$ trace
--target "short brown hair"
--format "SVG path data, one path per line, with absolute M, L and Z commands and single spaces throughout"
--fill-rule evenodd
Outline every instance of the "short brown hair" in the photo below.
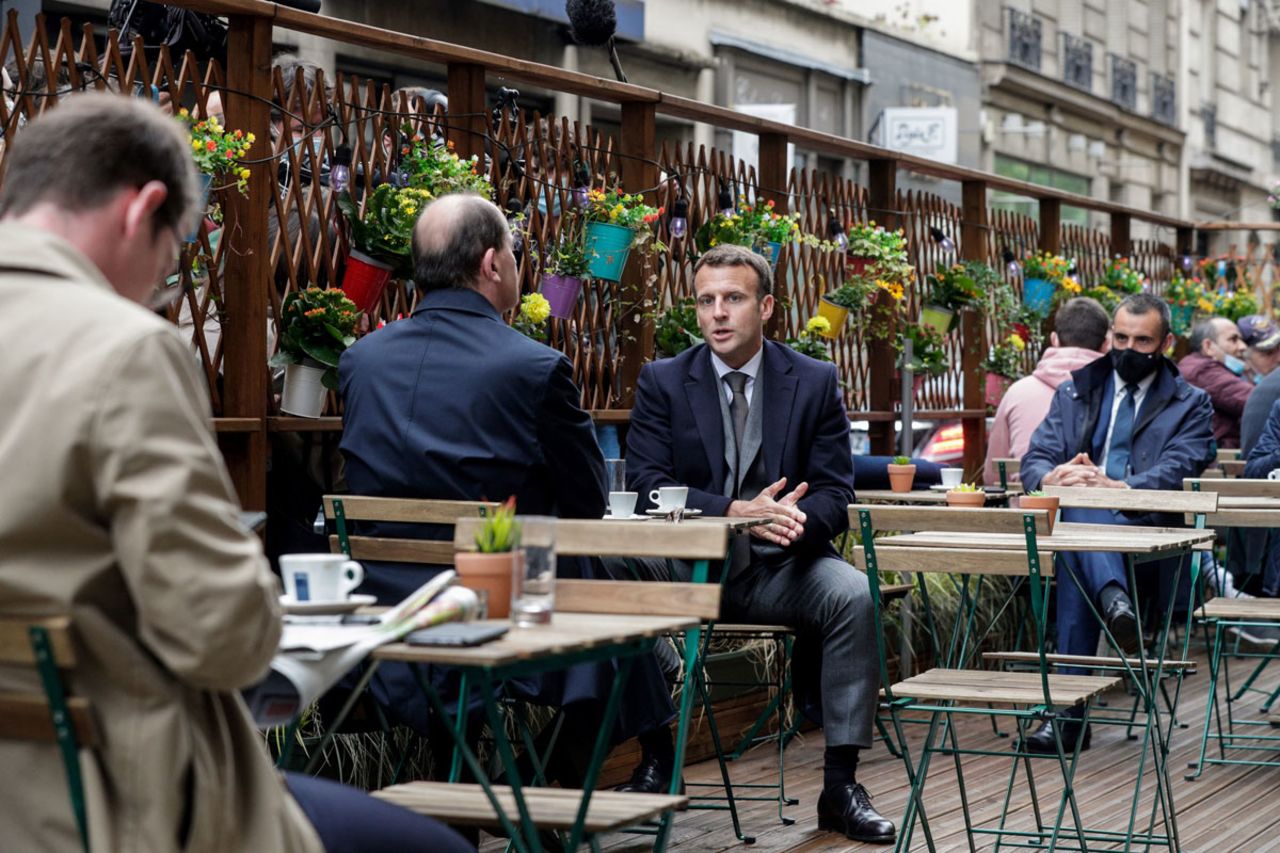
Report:
M 742 246 L 726 244 L 714 247 L 700 257 L 694 268 L 694 279 L 703 267 L 750 267 L 757 275 L 758 299 L 773 293 L 772 268 L 762 255 Z
M 1100 303 L 1089 297 L 1075 297 L 1063 303 L 1055 314 L 1054 329 L 1061 347 L 1078 347 L 1096 351 L 1100 351 L 1106 340 L 1110 325 L 1110 317 Z
M 0 216 L 20 216 L 45 201 L 75 214 L 103 206 L 120 190 L 140 188 L 151 181 L 163 182 L 169 193 L 154 215 L 155 227 L 170 227 L 186 233 L 197 205 L 197 175 L 188 137 L 177 120 L 149 102 L 117 94 L 87 93 L 65 99 L 55 108 L 38 116 L 16 136 L 6 159 L 6 175 L 0 191 Z

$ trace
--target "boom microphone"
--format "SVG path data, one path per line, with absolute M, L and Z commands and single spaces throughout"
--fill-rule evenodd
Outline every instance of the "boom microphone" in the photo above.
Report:
M 605 47 L 608 51 L 611 64 L 618 80 L 623 83 L 627 82 L 616 51 L 615 36 L 617 25 L 616 9 L 613 0 L 567 0 L 565 10 L 571 25 L 570 33 L 576 43 L 583 46 L 594 47 Z

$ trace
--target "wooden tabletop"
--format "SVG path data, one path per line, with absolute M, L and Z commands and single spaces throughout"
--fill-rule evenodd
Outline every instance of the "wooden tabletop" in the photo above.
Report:
M 1205 517 L 1205 524 L 1211 527 L 1263 528 L 1280 527 L 1280 497 L 1228 496 L 1224 495 L 1219 497 L 1219 508 L 1217 512 L 1207 513 Z M 1188 523 L 1193 523 L 1193 516 L 1187 516 Z
M 908 492 L 899 492 L 887 490 L 865 490 L 855 489 L 855 501 L 861 503 L 908 503 L 938 505 L 946 505 L 946 492 L 942 490 L 915 490 Z M 988 502 L 1004 500 L 1007 496 L 1019 494 L 1021 489 L 1012 484 L 1007 491 L 987 492 Z
M 509 632 L 499 639 L 474 647 L 447 647 L 413 646 L 403 643 L 389 644 L 374 650 L 374 659 L 463 666 L 494 667 L 522 661 L 530 661 L 605 646 L 622 645 L 635 640 L 688 629 L 698 624 L 698 619 L 687 617 L 570 613 L 554 613 L 551 624 L 526 628 L 518 627 L 505 620 L 489 620 L 477 624 L 511 624 Z
M 1200 542 L 1213 540 L 1214 531 L 1193 529 L 1161 531 L 1115 525 L 1115 533 L 1098 531 L 1074 531 L 1055 526 L 1055 532 L 1047 536 L 1038 536 L 1036 542 L 1038 550 L 1057 552 L 1105 552 L 1147 554 L 1188 549 Z M 1026 546 L 1026 538 L 1019 534 L 945 532 L 920 532 L 890 536 L 876 540 L 877 547 L 956 548 L 988 550 L 1023 550 Z

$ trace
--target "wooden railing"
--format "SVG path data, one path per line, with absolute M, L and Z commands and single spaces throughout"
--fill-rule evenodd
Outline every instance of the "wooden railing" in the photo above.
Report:
M 1109 255 L 1135 252 L 1149 274 L 1158 275 L 1192 246 L 1193 225 L 1178 219 L 887 150 L 838 136 L 762 119 L 663 92 L 254 0 L 180 0 L 173 4 L 229 17 L 229 67 L 161 53 L 149 64 L 140 49 L 125 63 L 113 32 L 100 52 L 91 28 L 75 34 L 65 20 L 51 44 L 42 24 L 23 46 L 11 12 L 0 40 L 0 61 L 18 59 L 20 96 L 0 110 L 5 139 L 20 133 L 19 121 L 57 103 L 59 90 L 155 88 L 203 116 L 211 93 L 221 93 L 227 126 L 257 135 L 248 194 L 217 190 L 226 225 L 216 246 L 205 235 L 183 259 L 188 298 L 171 315 L 189 331 L 208 378 L 223 449 L 246 507 L 264 506 L 268 432 L 342 428 L 335 399 L 328 418 L 310 422 L 277 416 L 268 368 L 270 322 L 288 292 L 311 284 L 336 285 L 345 251 L 329 189 L 304 182 L 303 167 L 333 154 L 334 134 L 290 145 L 298 120 L 326 116 L 354 148 L 355 171 L 371 177 L 387 172 L 389 158 L 382 133 L 408 120 L 419 133 L 444 133 L 459 154 L 485 160 L 501 206 L 512 196 L 529 205 L 531 240 L 546 247 L 557 239 L 557 207 L 571 203 L 573 162 L 587 162 L 595 186 L 614 174 L 627 189 L 669 206 L 679 174 L 690 203 L 690 232 L 715 212 L 719 183 L 729 180 L 741 194 L 773 200 L 779 211 L 799 211 L 805 231 L 823 235 L 831 212 L 845 223 L 872 220 L 907 232 L 912 261 L 921 274 L 908 290 L 909 318 L 922 297 L 920 278 L 945 258 L 928 229 L 938 227 L 955 241 L 957 258 L 989 261 L 1001 271 L 1004 250 L 1071 252 L 1085 275 L 1099 271 Z M 632 259 L 621 283 L 594 282 L 571 321 L 553 321 L 549 343 L 572 359 L 585 406 L 602 421 L 625 421 L 638 370 L 653 356 L 653 314 L 691 290 L 686 248 L 668 235 L 663 221 L 660 236 L 671 244 L 670 253 L 648 261 Z M 277 27 L 446 65 L 450 112 L 426 113 L 359 78 L 344 76 L 310 91 L 271 68 L 271 42 Z M 966 312 L 961 327 L 946 340 L 954 369 L 945 377 L 925 382 L 915 400 L 918 417 L 964 420 L 966 468 L 972 476 L 980 467 L 986 443 L 981 363 L 993 330 L 979 313 Z M 831 349 L 843 382 L 851 418 L 870 421 L 873 451 L 891 453 L 898 400 L 890 327 L 874 335 L 852 328 Z M 523 113 L 493 125 L 486 84 L 529 84 L 618 104 L 622 131 L 616 138 L 562 119 Z M 777 270 L 782 309 L 769 332 L 780 339 L 795 334 L 815 310 L 819 296 L 839 281 L 842 262 L 833 254 L 796 244 L 785 249 Z M 655 121 L 662 114 L 759 136 L 759 166 L 750 170 L 720 150 L 656 144 Z M 865 185 L 789 165 L 787 144 L 865 164 Z M 901 192 L 896 184 L 902 169 L 961 185 L 960 206 L 930 194 Z M 1038 220 L 990 208 L 987 192 L 994 188 L 1039 200 Z M 373 323 L 411 312 L 417 294 L 395 284 L 371 314 Z M 1109 215 L 1109 231 L 1062 226 L 1063 204 Z M 1173 244 L 1129 239 L 1132 221 L 1150 222 L 1175 237 Z M 27 84 L 32 61 L 66 74 L 34 93 Z M 524 289 L 536 289 L 539 271 L 527 254 L 520 269 Z M 283 106 L 283 125 L 272 144 L 271 103 Z M 516 154 L 526 162 L 523 172 L 509 167 Z

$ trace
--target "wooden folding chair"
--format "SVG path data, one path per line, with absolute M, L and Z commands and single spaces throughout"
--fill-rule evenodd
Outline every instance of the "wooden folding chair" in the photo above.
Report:
M 96 748 L 101 742 L 88 699 L 67 695 L 61 671 L 74 669 L 77 660 L 71 634 L 71 621 L 68 616 L 46 618 L 0 617 L 0 664 L 31 669 L 39 676 L 43 692 L 20 692 L 0 694 L 0 738 L 57 744 L 66 774 L 69 798 L 84 850 L 89 851 L 87 815 L 79 758 L 79 750 Z

